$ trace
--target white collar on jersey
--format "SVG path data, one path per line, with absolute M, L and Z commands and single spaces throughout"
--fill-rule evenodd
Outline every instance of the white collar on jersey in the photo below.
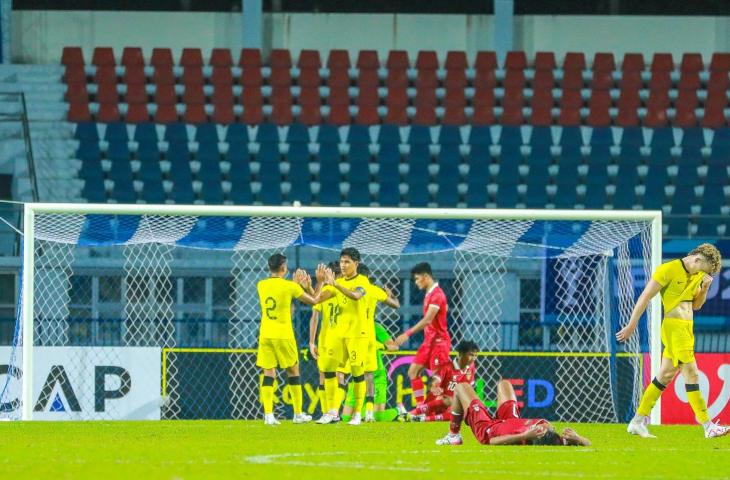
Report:
M 430 294 L 437 286 L 438 288 L 438 282 L 434 282 L 432 286 L 426 293 L 426 294 Z

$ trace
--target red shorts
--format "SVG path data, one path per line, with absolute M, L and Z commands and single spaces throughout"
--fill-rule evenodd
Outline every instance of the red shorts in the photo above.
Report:
M 489 414 L 487 409 L 479 399 L 473 399 L 464 415 L 465 422 L 471 429 L 478 442 L 482 444 L 488 444 L 490 437 L 490 429 L 497 423 L 501 422 L 492 418 Z
M 497 409 L 495 418 L 500 420 L 515 419 L 520 418 L 520 408 L 517 402 L 513 400 L 509 400 L 502 403 Z
M 424 342 L 419 348 L 413 361 L 416 364 L 422 365 L 431 370 L 437 370 L 440 366 L 450 362 L 449 357 L 451 346 L 450 341 L 443 339 L 437 338 L 428 342 Z

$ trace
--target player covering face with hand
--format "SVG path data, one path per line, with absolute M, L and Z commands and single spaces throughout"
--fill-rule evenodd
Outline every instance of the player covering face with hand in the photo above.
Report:
M 460 433 L 462 418 L 470 428 L 479 443 L 494 445 L 550 445 L 573 446 L 590 446 L 591 442 L 571 428 L 566 428 L 559 434 L 546 419 L 520 419 L 520 411 L 512 385 L 507 380 L 501 380 L 497 386 L 497 401 L 498 405 L 496 415 L 492 417 L 472 387 L 466 383 L 460 383 L 455 387 L 450 430 L 446 436 L 436 441 L 436 445 L 460 445 L 464 442 Z

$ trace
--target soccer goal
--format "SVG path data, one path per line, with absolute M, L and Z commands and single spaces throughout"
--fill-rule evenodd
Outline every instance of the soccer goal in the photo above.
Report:
M 566 421 L 607 422 L 627 421 L 634 412 L 646 377 L 658 369 L 660 305 L 655 298 L 637 334 L 625 345 L 616 344 L 614 334 L 629 318 L 632 307 L 652 269 L 661 262 L 661 213 L 637 211 L 439 209 L 72 204 L 26 204 L 24 218 L 22 289 L 14 347 L 0 347 L 0 363 L 9 365 L 0 378 L 0 416 L 16 419 L 123 419 L 260 418 L 259 373 L 254 362 L 260 312 L 255 283 L 267 275 L 267 257 L 279 251 L 287 256 L 289 269 L 302 268 L 312 272 L 318 263 L 336 260 L 342 247 L 357 247 L 373 274 L 374 281 L 398 293 L 402 306 L 398 311 L 380 307 L 376 318 L 395 336 L 420 318 L 422 296 L 409 277 L 410 268 L 418 262 L 429 261 L 449 300 L 449 327 L 455 344 L 464 339 L 476 341 L 482 352 L 477 362 L 478 389 L 488 403 L 498 378 L 512 379 L 526 415 Z M 300 347 L 306 410 L 317 411 L 317 367 L 306 351 L 310 308 L 297 304 L 294 318 Z M 389 378 L 388 405 L 412 401 L 405 371 L 421 336 L 415 335 L 405 351 L 384 357 Z M 279 382 L 276 409 L 289 409 L 286 382 Z

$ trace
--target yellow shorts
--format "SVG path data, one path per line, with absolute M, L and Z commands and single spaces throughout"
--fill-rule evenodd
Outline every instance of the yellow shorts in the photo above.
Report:
M 368 358 L 368 344 L 370 343 L 370 339 L 366 337 L 361 338 L 350 338 L 346 339 L 346 344 L 349 364 L 352 366 L 364 367 Z
M 317 362 L 322 371 L 335 371 L 339 366 L 344 365 L 347 360 L 347 348 L 345 338 L 333 335 L 328 335 L 325 341 L 324 348 L 319 351 L 320 357 L 320 361 Z
M 320 372 L 325 372 L 326 360 L 325 352 L 326 350 L 326 339 L 320 339 L 317 344 L 317 349 L 319 355 L 317 359 L 317 367 Z
M 365 372 L 372 372 L 376 371 L 378 367 L 377 358 L 377 354 L 375 344 L 370 338 L 368 342 L 367 351 L 365 365 Z
M 351 367 L 349 363 L 350 362 L 345 362 L 344 364 L 337 367 L 337 373 L 341 373 L 342 374 L 347 375 L 351 374 Z
M 694 348 L 693 321 L 674 318 L 666 318 L 662 321 L 661 332 L 661 338 L 664 346 L 663 357 L 672 360 L 673 365 L 676 367 L 680 364 L 695 362 Z
M 295 339 L 267 338 L 260 338 L 257 354 L 256 365 L 264 369 L 281 368 L 288 368 L 298 364 L 298 351 Z

